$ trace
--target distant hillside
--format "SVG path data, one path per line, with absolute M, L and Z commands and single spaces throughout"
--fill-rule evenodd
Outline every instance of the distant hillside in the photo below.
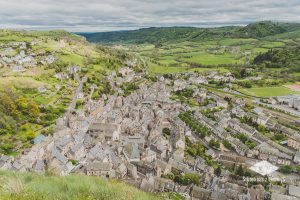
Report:
M 5 171 L 0 171 L 0 200 L 50 200 L 55 199 L 60 200 L 87 199 L 92 200 L 96 199 L 107 200 L 148 200 L 169 199 L 168 195 L 155 196 L 155 195 L 146 193 L 124 183 L 114 180 L 104 180 L 98 177 L 92 177 L 76 175 L 61 177 L 49 175 L 40 175 L 28 173 L 17 173 Z
M 170 27 L 152 28 L 148 28 L 131 31 L 108 32 L 98 33 L 81 33 L 80 35 L 86 37 L 88 41 L 98 43 L 138 43 L 150 43 L 155 44 L 164 42 L 185 41 L 193 41 L 208 40 L 222 38 L 259 38 L 288 32 L 300 29 L 300 24 L 290 23 L 277 23 L 268 21 L 259 22 L 250 24 L 244 27 L 232 26 L 213 28 L 205 28 L 183 27 Z
M 274 35 L 283 33 L 293 31 L 300 28 L 300 24 L 294 23 L 276 23 L 269 21 L 263 21 L 261 22 L 253 23 L 239 29 L 235 32 L 236 37 L 237 36 L 255 38 L 259 38 Z
M 237 29 L 234 27 L 210 28 L 210 29 L 203 28 L 184 27 L 163 27 L 159 28 L 148 28 L 131 31 L 110 32 L 96 33 L 80 33 L 85 37 L 86 37 L 88 41 L 93 42 L 108 43 L 115 42 L 138 43 L 151 43 L 164 42 L 178 40 L 195 40 L 205 38 L 221 37 L 225 36 L 230 33 L 232 29 Z
M 290 70 L 290 72 L 300 72 L 300 47 L 298 46 L 294 46 L 292 47 L 288 47 L 277 49 L 272 49 L 255 57 L 253 63 L 257 65 L 261 65 L 262 64 L 270 68 L 285 68 Z

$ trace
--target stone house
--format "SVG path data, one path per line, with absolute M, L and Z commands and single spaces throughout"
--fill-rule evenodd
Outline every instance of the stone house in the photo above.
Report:
M 292 161 L 292 156 L 290 156 L 286 154 L 279 151 L 279 150 L 272 147 L 268 144 L 267 143 L 263 143 L 257 146 L 256 146 L 254 150 L 256 154 L 257 154 L 259 159 L 264 160 L 269 160 L 270 162 L 279 164 L 284 165 L 290 165 L 291 159 Z
M 207 189 L 202 188 L 195 186 L 193 186 L 193 187 L 190 194 L 191 198 L 191 200 L 209 200 L 211 195 L 211 191 Z
M 300 150 L 299 152 L 298 150 L 294 156 L 294 160 L 292 160 L 296 163 L 300 164 Z
M 125 164 L 123 163 L 122 163 L 117 167 L 116 172 L 118 178 L 123 178 L 126 174 L 127 176 L 127 168 Z
M 89 176 L 97 176 L 109 178 L 113 178 L 115 175 L 113 168 L 112 170 L 112 165 L 111 163 L 107 163 L 95 162 L 93 163 L 89 163 L 87 166 L 86 170 L 86 174 Z
M 135 179 L 139 178 L 138 177 L 137 172 L 137 167 L 135 165 L 128 162 L 128 163 L 125 164 L 127 168 L 127 175 L 132 178 Z
M 81 71 L 81 67 L 79 66 L 70 66 L 69 65 L 68 70 L 70 74 L 75 74 L 80 71 Z
M 250 137 L 257 132 L 254 128 L 251 127 L 246 124 L 241 123 L 238 119 L 235 118 L 228 121 L 229 128 L 230 127 L 236 131 L 239 132 L 244 133 Z
M 292 149 L 300 150 L 300 136 L 298 135 L 293 135 L 289 137 L 288 140 L 288 144 L 287 144 L 288 146 L 294 148 Z
M 39 88 L 37 89 L 39 93 L 43 93 L 47 92 L 47 88 L 46 88 L 42 86 L 41 87 L 37 87 Z
M 152 162 L 156 160 L 156 153 L 149 148 L 146 148 L 145 151 L 142 152 L 141 156 L 141 160 L 144 161 L 148 162 Z
M 178 139 L 180 140 L 176 141 L 175 146 L 176 148 L 185 149 L 185 141 L 182 139 Z
M 61 153 L 65 155 L 71 148 L 74 145 L 73 140 L 71 137 L 66 136 L 64 137 L 56 143 L 57 149 L 58 149 L 62 152 Z
M 266 126 L 266 123 L 267 125 L 269 118 L 270 120 L 270 116 L 264 115 L 257 115 L 259 116 L 255 117 L 255 121 L 259 124 L 265 126 Z
M 216 158 L 216 154 L 215 153 L 212 149 L 208 149 L 205 153 L 213 158 L 213 159 Z
M 144 175 L 150 174 L 154 175 L 158 177 L 161 177 L 161 170 L 159 166 L 155 165 L 155 163 L 150 163 L 142 161 L 136 163 L 137 169 L 138 172 Z
M 141 151 L 137 143 L 133 143 L 132 142 L 125 144 L 122 152 L 123 152 L 124 155 L 127 161 L 132 162 L 137 162 L 141 160 Z
M 107 123 L 95 122 L 91 124 L 88 130 L 88 133 L 92 138 L 97 139 L 103 140 L 104 139 L 108 141 L 118 141 L 120 136 L 121 128 L 119 124 L 113 124 Z
M 154 190 L 160 192 L 171 192 L 173 191 L 175 187 L 175 183 L 171 180 L 159 177 L 154 177 Z
M 156 165 L 158 165 L 161 169 L 162 175 L 166 175 L 171 173 L 172 169 L 171 165 L 168 163 L 162 160 L 156 160 Z
M 245 156 L 248 151 L 249 151 L 249 147 L 236 138 L 231 137 L 229 138 L 228 139 L 228 140 L 234 148 L 239 155 L 244 156 Z
M 85 149 L 83 143 L 79 143 L 75 145 L 71 148 L 70 154 L 72 154 L 69 156 L 75 160 L 78 160 L 84 157 L 85 157 L 86 151 L 85 153 Z

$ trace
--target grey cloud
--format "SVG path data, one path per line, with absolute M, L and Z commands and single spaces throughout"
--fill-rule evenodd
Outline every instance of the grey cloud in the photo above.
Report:
M 42 29 L 66 29 L 70 31 L 106 31 L 111 30 L 134 29 L 139 27 L 162 26 L 212 26 L 225 25 L 246 24 L 253 21 L 266 20 L 285 21 L 300 22 L 300 0 L 194 0 L 97 0 L 85 0 L 87 1 L 72 0 L 0 0 L 0 28 L 7 28 Z

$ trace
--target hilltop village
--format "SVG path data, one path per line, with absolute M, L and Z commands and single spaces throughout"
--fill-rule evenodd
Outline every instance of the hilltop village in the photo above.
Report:
M 261 100 L 232 90 L 230 85 L 236 81 L 235 77 L 230 73 L 211 72 L 203 74 L 196 72 L 150 76 L 147 71 L 137 69 L 137 60 L 127 60 L 127 65 L 114 71 L 106 76 L 108 92 L 96 99 L 91 97 L 98 88 L 87 77 L 78 75 L 82 67 L 76 66 L 68 66 L 68 71 L 80 80 L 77 89 L 65 114 L 56 121 L 54 134 L 36 136 L 34 146 L 25 150 L 16 158 L 5 155 L 0 155 L 0 169 L 24 172 L 29 171 L 40 173 L 49 171 L 62 176 L 76 173 L 107 178 L 120 179 L 147 192 L 175 192 L 188 199 L 232 199 L 247 200 L 270 199 L 300 199 L 300 140 L 299 129 L 300 121 L 297 117 L 299 106 L 299 96 L 288 96 Z M 22 49 L 14 58 L 1 54 L 2 65 L 8 63 L 13 72 L 24 72 L 28 66 L 34 67 L 38 61 L 49 65 L 57 60 L 50 54 L 37 61 L 32 54 L 28 55 Z M 228 86 L 221 90 L 209 86 L 210 81 L 222 81 Z M 69 74 L 61 72 L 54 75 L 56 79 L 69 79 Z M 8 55 L 13 51 L 11 46 L 16 45 L 25 48 L 23 43 L 6 46 L 5 51 Z M 46 88 L 40 87 L 39 92 L 45 92 Z

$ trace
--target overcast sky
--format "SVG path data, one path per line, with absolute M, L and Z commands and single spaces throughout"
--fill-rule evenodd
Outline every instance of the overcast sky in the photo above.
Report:
M 0 0 L 0 28 L 33 29 L 65 29 L 69 31 L 82 31 L 87 32 L 134 29 L 143 27 L 162 26 L 195 26 L 199 27 L 208 26 L 233 25 L 244 25 L 250 22 L 265 20 L 300 22 L 300 0 Z

